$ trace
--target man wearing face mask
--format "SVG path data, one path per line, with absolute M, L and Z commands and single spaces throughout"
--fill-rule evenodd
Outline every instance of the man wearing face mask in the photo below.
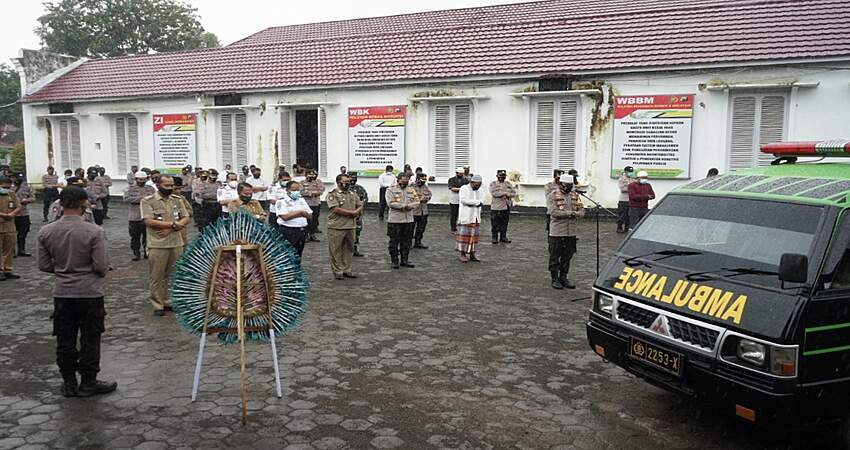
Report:
M 191 206 L 192 202 L 192 195 L 194 188 L 194 179 L 195 177 L 191 165 L 188 165 L 181 170 L 181 176 L 183 183 L 183 187 L 181 191 L 181 196 L 182 194 L 189 202 Z
M 516 195 L 516 191 L 510 182 L 506 181 L 507 173 L 505 170 L 497 170 L 496 181 L 491 182 L 489 189 L 492 198 L 491 207 L 491 224 L 492 244 L 512 242 L 507 238 L 507 233 L 513 199 Z
M 174 265 L 181 255 L 186 243 L 180 231 L 189 224 L 189 214 L 183 202 L 179 199 L 173 196 L 174 182 L 171 176 L 162 175 L 158 181 L 157 192 L 144 198 L 140 205 L 141 215 L 146 227 L 146 235 L 149 260 L 149 276 L 150 302 L 154 309 L 154 315 L 163 316 L 167 310 L 171 310 L 171 303 L 167 293 L 168 278 L 174 270 Z
M 132 165 L 129 171 L 126 175 L 126 179 L 129 187 L 135 183 L 135 175 L 139 170 L 138 166 L 136 165 Z
M 261 176 L 261 169 L 257 167 L 251 167 L 251 176 L 246 178 L 245 182 L 252 186 L 252 196 L 254 200 L 257 200 L 264 210 L 268 207 L 268 197 L 267 192 L 269 188 L 265 180 Z
M 22 207 L 15 193 L 12 188 L 12 180 L 4 175 L 0 175 L 0 281 L 21 278 L 12 272 L 12 266 L 16 243 L 16 238 L 15 217 Z
M 259 221 L 262 222 L 266 220 L 266 213 L 260 202 L 252 198 L 254 193 L 252 185 L 246 182 L 238 183 L 237 190 L 240 198 L 231 201 L 228 205 L 228 212 L 231 214 L 240 209 L 244 209 L 253 217 Z
M 340 280 L 346 278 L 356 278 L 352 271 L 352 258 L 354 250 L 356 219 L 363 212 L 363 205 L 355 192 L 350 189 L 350 178 L 345 174 L 340 174 L 336 176 L 337 188 L 330 192 L 326 199 L 330 212 L 328 223 L 328 243 L 332 270 L 336 279 Z
M 241 174 L 239 174 L 237 178 L 237 182 L 244 182 L 250 177 L 250 173 L 249 166 L 246 165 L 241 167 Z
M 280 170 L 276 181 L 270 185 L 267 193 L 267 197 L 269 204 L 269 212 L 268 217 L 270 226 L 276 229 L 278 226 L 278 220 L 276 206 L 278 200 L 282 199 L 286 191 L 286 185 L 291 179 L 290 174 L 284 170 Z
M 95 224 L 102 226 L 104 218 L 103 199 L 107 194 L 106 188 L 98 179 L 98 170 L 94 167 L 90 167 L 87 171 L 87 182 L 86 191 L 89 197 L 89 200 L 92 206 L 92 211 L 94 218 Z
M 459 196 L 459 209 L 457 231 L 455 234 L 456 244 L 456 248 L 461 254 L 460 261 L 465 263 L 469 261 L 480 262 L 480 258 L 477 251 L 477 246 L 480 241 L 481 210 L 483 205 L 483 193 L 480 189 L 483 181 L 481 175 L 475 175 L 470 178 L 470 183 L 465 185 L 460 189 Z
M 147 173 L 138 170 L 134 175 L 134 183 L 124 191 L 123 198 L 128 207 L 128 229 L 130 237 L 130 245 L 134 256 L 132 261 L 139 261 L 142 256 L 141 250 L 145 247 L 146 243 L 145 234 L 145 226 L 141 214 L 140 206 L 142 199 L 155 193 L 155 189 L 146 185 L 147 179 Z M 147 253 L 145 250 L 145 258 L 147 258 Z
M 428 203 L 432 197 L 432 193 L 430 189 L 427 185 L 427 175 L 418 168 L 419 172 L 416 176 L 416 182 L 413 187 L 419 199 L 419 203 L 415 206 L 413 210 L 414 230 L 413 234 L 414 238 L 414 243 L 413 248 L 420 249 L 426 249 L 429 247 L 421 243 L 427 226 L 429 213 L 428 208 Z
M 637 181 L 630 184 L 628 188 L 629 204 L 630 226 L 633 227 L 638 224 L 649 211 L 648 206 L 649 201 L 655 199 L 655 194 L 653 189 L 648 180 L 648 173 L 640 170 L 637 174 Z
M 407 267 L 412 268 L 416 266 L 409 262 L 409 254 L 414 233 L 414 224 L 413 211 L 420 203 L 418 195 L 414 189 L 409 184 L 409 177 L 403 172 L 398 176 L 396 185 L 389 187 L 386 192 L 386 199 L 389 209 L 387 220 L 387 233 L 389 237 L 389 252 L 393 269 L 399 269 L 399 267 Z
M 317 172 L 311 169 L 306 172 L 306 178 L 302 185 L 302 196 L 313 211 L 312 218 L 308 227 L 308 241 L 315 242 L 320 242 L 314 235 L 321 232 L 319 229 L 319 220 L 321 200 L 321 196 L 325 190 L 323 183 L 318 177 Z
M 347 174 L 350 178 L 351 188 L 358 197 L 362 203 L 364 210 L 368 202 L 368 194 L 365 188 L 357 183 L 358 179 L 357 171 L 351 171 Z M 360 238 L 363 227 L 363 214 L 357 216 L 356 221 L 355 239 L 353 256 L 358 257 L 363 257 L 364 255 L 359 252 Z
M 293 246 L 300 260 L 302 256 L 307 234 L 306 230 L 308 222 L 312 215 L 312 209 L 301 196 L 302 185 L 293 179 L 286 182 L 284 191 L 278 194 L 278 199 L 275 206 L 277 228 L 281 234 L 281 236 Z
M 48 214 L 51 203 L 58 199 L 59 191 L 59 178 L 52 166 L 47 167 L 47 174 L 42 176 L 43 198 L 43 222 L 48 222 Z
M 578 196 L 573 191 L 573 177 L 563 173 L 559 179 L 558 189 L 550 193 L 547 197 L 547 211 L 550 218 L 550 223 L 548 236 L 549 258 L 548 268 L 550 272 L 552 287 L 559 290 L 564 288 L 573 289 L 577 286 L 568 279 L 571 259 L 576 251 L 577 239 L 576 235 L 577 219 L 585 214 L 578 200 Z
M 237 175 L 234 173 L 228 173 L 226 177 L 226 183 L 222 187 L 218 189 L 216 198 L 221 207 L 221 217 L 226 217 L 229 215 L 228 206 L 230 202 L 239 199 Z
M 102 185 L 104 189 L 104 196 L 100 200 L 102 204 L 103 210 L 104 219 L 111 219 L 108 215 L 110 195 L 110 188 L 113 184 L 112 180 L 110 176 L 106 175 L 106 171 L 104 167 L 97 167 L 98 176 L 96 177 L 96 181 Z
M 626 166 L 623 170 L 618 180 L 618 185 L 620 193 L 619 195 L 617 217 L 617 233 L 624 233 L 628 231 L 630 227 L 629 210 L 629 185 L 633 182 L 634 169 L 630 166 Z
M 59 220 L 63 216 L 64 212 L 60 199 L 58 199 L 51 205 L 48 217 L 48 221 L 52 223 Z M 94 224 L 94 217 L 92 213 L 92 202 L 91 198 L 87 197 L 87 201 L 83 202 L 81 216 L 82 214 L 83 221 Z M 83 178 L 72 176 L 66 179 L 66 188 L 69 186 L 74 186 L 78 187 L 84 191 L 87 185 L 86 180 Z
M 206 182 L 200 183 L 195 193 L 196 198 L 201 204 L 201 208 L 199 216 L 199 231 L 202 232 L 207 225 L 213 223 L 220 217 L 221 211 L 221 206 L 217 201 L 218 190 L 222 187 L 218 181 L 218 173 L 216 169 L 209 169 Z

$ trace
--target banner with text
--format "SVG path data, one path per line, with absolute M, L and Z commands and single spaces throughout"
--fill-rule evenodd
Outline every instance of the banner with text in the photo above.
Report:
M 155 163 L 155 168 L 161 172 L 173 174 L 179 173 L 182 168 L 189 164 L 196 165 L 196 114 L 163 114 L 161 115 L 153 115 L 153 120 Z
M 686 179 L 691 178 L 689 173 L 694 95 L 652 95 L 648 96 L 615 96 L 612 164 L 611 177 L 619 177 L 624 166 L 632 166 L 636 171 L 645 170 L 651 178 Z
M 371 177 L 376 177 L 385 172 L 386 165 L 391 165 L 398 170 L 405 164 L 405 106 L 381 106 L 379 107 L 355 107 L 349 108 L 349 170 L 358 171 L 358 176 Z

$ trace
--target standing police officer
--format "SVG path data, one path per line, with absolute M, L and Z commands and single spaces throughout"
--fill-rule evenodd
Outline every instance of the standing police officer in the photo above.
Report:
M 423 244 L 422 241 L 427 224 L 429 215 L 428 204 L 432 197 L 432 193 L 430 189 L 427 185 L 427 175 L 420 171 L 416 176 L 416 182 L 413 187 L 419 199 L 419 203 L 413 208 L 414 232 L 414 243 L 413 248 L 422 249 L 429 248 Z
M 64 214 L 59 220 L 41 228 L 38 238 L 38 266 L 41 271 L 55 274 L 54 290 L 53 334 L 57 337 L 57 364 L 64 381 L 61 392 L 66 397 L 84 397 L 111 392 L 117 388 L 117 383 L 100 381 L 96 377 L 100 369 L 100 340 L 105 328 L 104 288 L 103 281 L 108 272 L 109 264 L 105 232 L 99 226 L 83 221 L 81 216 L 86 206 L 87 194 L 81 187 L 69 186 L 59 194 Z M 77 372 L 81 374 L 81 382 L 78 386 Z M 79 338 L 79 350 L 76 344 Z
M 414 224 L 413 211 L 420 203 L 419 197 L 414 189 L 409 186 L 409 177 L 403 173 L 397 177 L 397 184 L 388 188 L 385 196 L 389 211 L 387 219 L 387 232 L 389 239 L 389 251 L 393 269 L 397 269 L 401 266 L 412 268 L 416 266 L 408 261 L 412 241 Z
M 59 178 L 55 171 L 54 167 L 48 165 L 46 174 L 42 176 L 43 198 L 43 222 L 48 222 L 48 213 L 50 209 L 50 205 L 58 198 L 59 192 Z
M 302 196 L 311 208 L 313 213 L 308 226 L 308 241 L 315 242 L 320 242 L 314 235 L 320 233 L 319 226 L 319 221 L 321 201 L 321 196 L 324 192 L 325 188 L 323 182 L 319 179 L 316 170 L 311 169 L 306 172 L 306 176 L 305 180 L 302 184 Z
M 130 245 L 134 256 L 132 261 L 139 261 L 142 255 L 141 250 L 145 246 L 145 251 L 144 255 L 147 259 L 145 232 L 145 226 L 141 216 L 140 204 L 143 198 L 152 195 L 156 192 L 154 188 L 146 185 L 147 179 L 147 173 L 139 171 L 134 174 L 134 183 L 126 188 L 123 196 L 124 200 L 128 205 L 128 230 L 130 237 Z
M 577 286 L 568 279 L 571 259 L 576 251 L 577 241 L 576 233 L 577 219 L 585 214 L 578 199 L 578 195 L 573 191 L 573 177 L 563 173 L 559 178 L 558 189 L 550 192 L 547 198 L 547 211 L 550 218 L 550 223 L 548 236 L 549 258 L 548 268 L 550 272 L 552 286 L 555 290 L 564 288 L 573 289 Z
M 350 181 L 351 188 L 358 197 L 362 203 L 364 210 L 368 201 L 368 194 L 365 188 L 357 183 L 358 179 L 358 175 L 356 171 L 350 171 L 348 174 Z M 363 214 L 357 216 L 356 221 L 356 225 L 354 249 L 353 256 L 358 257 L 363 257 L 364 255 L 359 252 L 360 238 L 363 227 Z
M 507 237 L 507 233 L 510 216 L 510 211 L 513 204 L 513 199 L 516 195 L 516 191 L 510 182 L 506 180 L 507 174 L 506 170 L 497 170 L 497 181 L 491 182 L 489 188 L 492 199 L 491 204 L 491 224 L 492 244 L 512 242 Z
M 357 216 L 362 215 L 363 205 L 358 196 L 350 188 L 350 178 L 345 174 L 340 174 L 336 176 L 337 188 L 330 192 L 326 199 L 330 212 L 330 216 L 328 220 L 328 243 L 332 270 L 336 279 L 351 278 L 357 278 L 352 272 L 352 259 L 354 248 L 356 221 Z

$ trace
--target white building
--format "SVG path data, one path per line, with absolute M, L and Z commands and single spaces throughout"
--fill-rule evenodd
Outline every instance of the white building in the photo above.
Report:
M 190 114 L 196 116 L 195 157 L 188 162 L 205 168 L 256 164 L 268 179 L 277 165 L 309 160 L 329 183 L 340 167 L 356 165 L 349 153 L 349 108 L 405 105 L 404 161 L 437 177 L 432 186 L 437 204 L 448 202 L 448 190 L 442 188 L 457 166 L 469 165 L 488 182 L 503 168 L 519 179 L 522 206 L 543 206 L 543 188 L 554 168 L 577 169 L 595 197 L 608 207 L 616 205 L 618 193 L 614 172 L 625 162 L 643 168 L 648 161 L 674 159 L 684 173 L 677 179 L 657 179 L 652 182 L 659 197 L 679 184 L 704 177 L 710 167 L 726 170 L 770 162 L 756 151 L 761 143 L 782 140 L 818 140 L 850 136 L 850 0 L 787 1 L 783 0 L 676 0 L 639 2 L 591 0 L 551 1 L 273 28 L 269 28 L 224 48 L 80 61 L 45 75 L 22 58 L 18 60 L 24 86 L 23 104 L 28 176 L 35 185 L 49 163 L 58 170 L 100 164 L 119 181 L 133 164 L 155 168 L 154 118 L 164 114 Z M 614 105 L 618 96 L 692 96 L 692 122 L 675 146 L 656 158 L 635 151 L 612 163 L 615 146 Z M 377 180 L 361 177 L 361 181 L 376 199 Z

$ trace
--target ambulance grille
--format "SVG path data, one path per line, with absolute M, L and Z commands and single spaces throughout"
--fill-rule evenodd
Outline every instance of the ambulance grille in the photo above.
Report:
M 674 338 L 690 343 L 709 350 L 713 350 L 716 342 L 719 335 L 718 331 L 707 329 L 694 324 L 669 317 L 667 317 L 669 328 L 671 333 Z
M 659 314 L 654 312 L 625 303 L 619 303 L 617 307 L 617 319 L 634 324 L 644 328 L 649 328 L 656 319 Z

